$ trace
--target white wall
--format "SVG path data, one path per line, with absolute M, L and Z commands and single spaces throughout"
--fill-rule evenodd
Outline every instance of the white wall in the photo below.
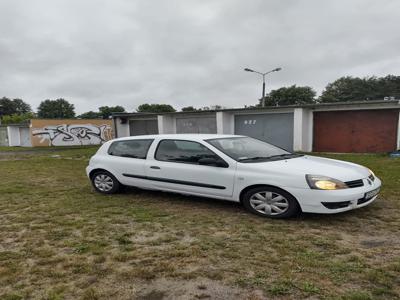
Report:
M 127 118 L 125 124 L 121 124 L 121 118 L 118 117 L 114 119 L 114 125 L 116 129 L 116 133 L 113 134 L 116 134 L 115 138 L 124 137 L 130 136 L 129 127 L 129 121 Z
M 234 134 L 234 114 L 230 112 L 225 112 L 221 111 L 216 113 L 217 131 L 218 134 Z
M 20 146 L 20 132 L 19 127 L 15 126 L 8 126 L 7 129 L 9 144 L 9 146 Z
M 311 110 L 304 108 L 294 108 L 294 118 L 293 147 L 294 151 L 298 151 L 311 152 L 312 150 L 312 140 L 313 132 L 312 128 L 313 124 L 313 114 Z
M 398 126 L 397 135 L 397 150 L 400 150 L 400 110 L 399 112 Z
M 176 132 L 176 127 L 175 118 L 171 115 L 159 115 L 157 116 L 158 120 L 158 126 L 159 134 L 172 134 Z

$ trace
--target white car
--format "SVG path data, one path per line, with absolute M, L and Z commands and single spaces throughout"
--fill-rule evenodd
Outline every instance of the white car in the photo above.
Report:
M 382 183 L 368 168 L 349 162 L 292 153 L 267 143 L 246 136 L 207 134 L 174 134 L 172 135 L 147 135 L 114 139 L 103 144 L 91 159 L 86 171 L 95 189 L 100 193 L 109 194 L 117 192 L 121 186 L 128 186 L 222 199 L 240 202 L 250 211 L 258 215 L 273 218 L 283 218 L 293 216 L 299 212 L 322 213 L 336 213 L 350 210 L 368 205 L 376 199 Z

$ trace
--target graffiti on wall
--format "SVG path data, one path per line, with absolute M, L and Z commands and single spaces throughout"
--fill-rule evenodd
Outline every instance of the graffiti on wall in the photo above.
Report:
M 41 138 L 40 143 L 47 142 L 51 146 L 64 146 L 87 145 L 92 145 L 101 144 L 108 140 L 112 139 L 112 130 L 110 125 L 78 124 L 63 124 L 61 125 L 48 126 L 41 128 L 36 128 L 32 129 L 32 135 Z

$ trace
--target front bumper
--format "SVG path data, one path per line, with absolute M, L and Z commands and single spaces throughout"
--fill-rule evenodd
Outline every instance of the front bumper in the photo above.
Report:
M 303 212 L 333 214 L 363 207 L 368 205 L 375 201 L 378 195 L 375 196 L 370 199 L 365 199 L 365 194 L 381 187 L 381 180 L 375 176 L 375 180 L 370 184 L 367 178 L 363 179 L 364 186 L 355 188 L 351 188 L 340 190 L 329 190 L 297 189 L 288 189 L 288 191 L 296 197 Z

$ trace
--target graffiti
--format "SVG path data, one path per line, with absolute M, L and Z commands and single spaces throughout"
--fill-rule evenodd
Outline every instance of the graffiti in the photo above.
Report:
M 40 143 L 48 142 L 50 146 L 62 146 L 85 145 L 92 145 L 101 144 L 108 140 L 112 138 L 111 126 L 109 125 L 78 124 L 62 124 L 64 125 L 47 126 L 43 128 L 36 128 L 32 130 L 32 135 L 41 138 Z

